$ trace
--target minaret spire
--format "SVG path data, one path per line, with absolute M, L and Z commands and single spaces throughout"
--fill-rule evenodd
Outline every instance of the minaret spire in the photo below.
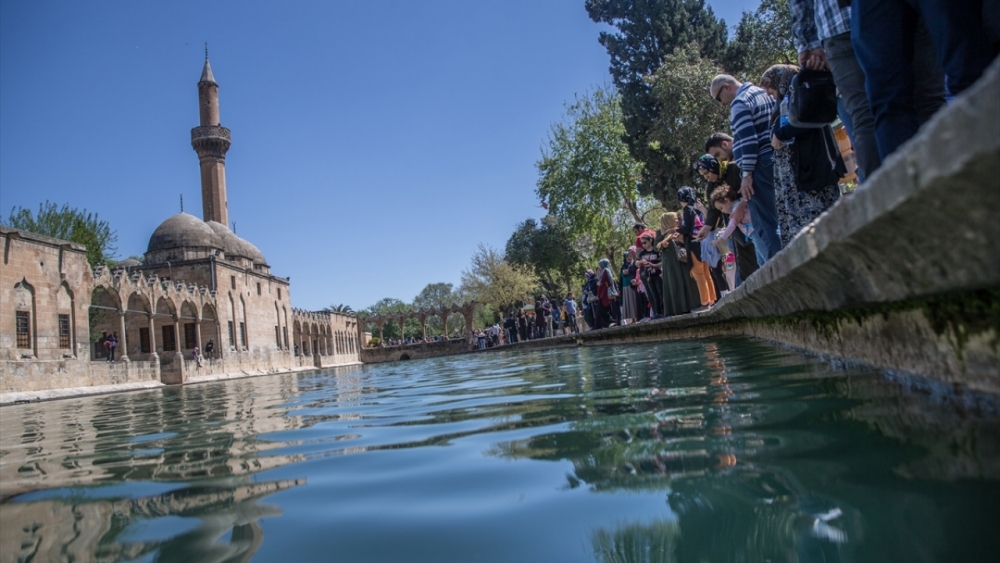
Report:
M 201 77 L 198 83 L 200 112 L 200 126 L 191 129 L 192 145 L 199 157 L 201 169 L 202 198 L 203 202 L 203 220 L 208 221 L 215 221 L 223 225 L 228 225 L 228 217 L 225 172 L 225 157 L 230 145 L 230 130 L 221 126 L 219 112 L 218 84 L 215 80 L 209 62 L 206 42 L 206 56 Z

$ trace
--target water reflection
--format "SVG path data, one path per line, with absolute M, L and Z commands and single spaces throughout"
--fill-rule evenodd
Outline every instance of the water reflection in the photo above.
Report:
M 1000 546 L 990 531 L 1000 523 L 994 507 L 1000 500 L 1000 423 L 986 402 L 917 391 L 869 372 L 830 367 L 759 342 L 726 339 L 479 355 L 297 375 L 276 376 L 0 409 L 0 563 L 33 560 L 116 561 L 284 561 L 293 552 L 300 561 L 327 561 L 334 552 L 348 560 L 619 561 L 798 561 L 971 560 Z

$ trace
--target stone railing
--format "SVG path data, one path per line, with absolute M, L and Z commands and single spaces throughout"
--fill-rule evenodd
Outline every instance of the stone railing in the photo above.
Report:
M 191 136 L 192 142 L 204 139 L 220 139 L 229 142 L 231 141 L 231 133 L 228 128 L 221 126 L 198 126 L 191 129 Z

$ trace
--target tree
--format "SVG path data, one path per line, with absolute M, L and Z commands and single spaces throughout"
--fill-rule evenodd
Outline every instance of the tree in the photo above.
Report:
M 542 220 L 540 225 L 533 219 L 529 219 L 520 224 L 508 240 L 505 250 L 505 257 L 513 263 L 531 266 L 542 282 L 547 292 L 560 294 L 573 289 L 574 274 L 580 269 L 581 257 L 568 230 L 556 220 L 553 215 L 548 215 Z
M 331 312 L 344 314 L 349 315 L 354 314 L 353 309 L 348 305 L 340 304 L 335 305 L 330 305 L 325 309 Z
M 618 33 L 602 32 L 599 39 L 609 54 L 611 61 L 610 71 L 614 84 L 621 96 L 622 113 L 626 144 L 631 155 L 644 165 L 639 191 L 645 195 L 654 195 L 662 199 L 665 194 L 664 188 L 672 182 L 669 155 L 662 152 L 651 136 L 651 131 L 660 112 L 659 101 L 651 92 L 651 86 L 645 79 L 662 66 L 665 57 L 673 53 L 676 48 L 694 43 L 699 46 L 701 56 L 716 61 L 725 53 L 727 33 L 725 22 L 716 18 L 713 11 L 701 0 L 587 0 L 585 5 L 590 18 L 597 23 L 605 23 L 615 28 Z
M 775 63 L 797 64 L 797 55 L 792 35 L 792 20 L 788 0 L 762 0 L 755 12 L 744 12 L 734 36 L 727 46 L 723 59 L 723 63 L 728 72 L 745 81 L 758 82 L 765 70 Z
M 662 194 L 657 194 L 659 199 L 676 207 L 676 189 L 685 184 L 690 184 L 697 176 L 690 165 L 702 152 L 706 140 L 714 131 L 729 131 L 728 114 L 717 102 L 708 95 L 708 87 L 713 77 L 721 72 L 720 68 L 711 61 L 701 56 L 698 45 L 693 43 L 678 49 L 664 58 L 664 64 L 646 81 L 652 86 L 652 94 L 658 101 L 659 113 L 651 125 L 649 137 L 662 156 Z
M 540 285 L 538 278 L 528 266 L 510 263 L 495 249 L 480 244 L 477 251 L 473 256 L 470 268 L 462 272 L 462 283 L 461 292 L 473 300 L 493 306 L 498 310 L 506 312 L 533 298 Z
M 630 154 L 622 139 L 624 135 L 620 99 L 611 89 L 600 88 L 591 93 L 577 98 L 567 109 L 564 121 L 552 125 L 541 159 L 536 164 L 540 175 L 535 193 L 549 205 L 549 214 L 568 230 L 584 259 L 591 260 L 607 257 L 612 259 L 627 246 L 632 223 L 644 220 L 644 215 L 654 204 L 650 199 L 641 197 L 635 188 L 641 177 L 642 166 Z
M 9 225 L 14 228 L 81 244 L 87 247 L 87 262 L 93 267 L 100 265 L 109 265 L 113 262 L 116 251 L 117 234 L 112 230 L 107 222 L 99 219 L 97 214 L 71 208 L 66 203 L 60 209 L 56 204 L 47 200 L 40 204 L 37 215 L 33 215 L 30 210 L 22 207 L 13 207 L 8 220 Z
M 455 290 L 453 284 L 440 282 L 428 284 L 413 300 L 412 305 L 413 309 L 439 309 L 461 303 L 461 298 Z M 453 315 L 449 317 L 449 323 L 450 332 L 444 330 L 442 318 L 436 315 L 426 318 L 426 327 L 429 334 L 447 335 L 461 330 L 465 321 L 460 319 L 461 315 Z

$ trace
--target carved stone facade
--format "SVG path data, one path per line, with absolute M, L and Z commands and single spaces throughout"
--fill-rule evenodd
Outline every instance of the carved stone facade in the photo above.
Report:
M 156 381 L 181 384 L 193 375 L 260 373 L 359 363 L 358 323 L 354 316 L 325 312 L 306 312 L 292 308 L 289 279 L 274 275 L 260 250 L 228 228 L 224 157 L 230 143 L 230 131 L 219 123 L 218 88 L 206 57 L 199 88 L 200 126 L 192 129 L 192 145 L 198 153 L 201 170 L 204 220 L 182 212 L 168 218 L 153 231 L 143 261 L 124 260 L 113 268 L 90 269 L 83 246 L 13 229 L 0 229 L 4 250 L 0 295 L 4 306 L 0 310 L 0 393 Z M 117 335 L 118 343 L 112 354 L 99 343 L 103 335 Z M 201 351 L 202 360 L 195 359 L 195 348 Z

